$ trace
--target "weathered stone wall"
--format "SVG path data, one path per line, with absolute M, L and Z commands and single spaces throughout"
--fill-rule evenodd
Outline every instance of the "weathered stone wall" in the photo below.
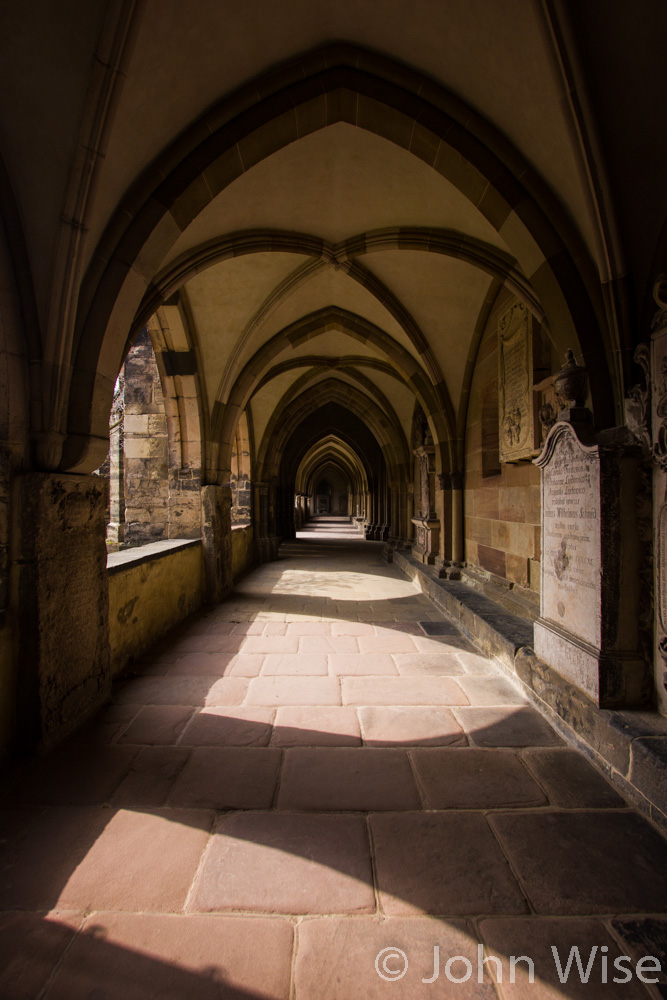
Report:
M 231 539 L 232 545 L 232 577 L 235 580 L 252 566 L 254 561 L 253 530 L 252 525 L 244 526 L 233 526 Z
M 241 526 L 250 525 L 252 518 L 252 485 L 247 476 L 242 476 L 238 479 L 232 476 L 231 485 L 232 500 L 231 513 L 231 520 L 232 526 Z
M 109 638 L 112 672 L 115 677 L 133 660 L 138 658 L 176 624 L 196 611 L 203 602 L 203 569 L 201 544 L 194 544 L 187 547 L 162 553 L 156 558 L 143 559 L 140 563 L 111 567 L 108 575 L 109 593 Z
M 472 383 L 467 419 L 465 469 L 464 515 L 465 558 L 467 565 L 476 567 L 537 595 L 540 588 L 540 471 L 529 461 L 501 464 L 498 455 L 498 321 L 513 299 L 508 292 L 502 292 L 490 314 L 477 357 Z
M 49 744 L 62 737 L 108 696 L 111 682 L 108 637 L 108 593 L 106 571 L 105 523 L 107 502 L 107 483 L 99 477 L 33 473 L 15 477 L 13 495 L 15 522 L 13 528 L 14 596 L 20 653 L 20 670 L 17 676 L 17 713 L 22 725 L 17 741 L 26 749 L 39 744 Z
M 201 491 L 202 526 L 201 531 L 203 554 L 205 590 L 204 600 L 209 604 L 215 604 L 222 600 L 230 590 L 232 585 L 232 568 L 231 491 L 228 486 L 205 485 Z
M 157 364 L 148 332 L 144 329 L 138 335 L 124 364 L 124 448 L 125 520 L 124 541 L 126 545 L 139 545 L 169 537 L 169 461 L 167 423 L 163 396 Z

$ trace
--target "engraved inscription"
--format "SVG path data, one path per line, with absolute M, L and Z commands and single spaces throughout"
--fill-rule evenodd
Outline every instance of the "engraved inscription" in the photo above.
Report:
M 543 616 L 552 620 L 595 645 L 600 642 L 601 565 L 599 460 L 596 449 L 583 450 L 570 429 L 559 435 L 549 460 L 543 467 L 542 489 L 543 509 Z

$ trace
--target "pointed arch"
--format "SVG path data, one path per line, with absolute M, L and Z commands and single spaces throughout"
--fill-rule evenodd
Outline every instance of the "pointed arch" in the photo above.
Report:
M 591 258 L 568 215 L 539 175 L 499 131 L 446 89 L 389 58 L 346 44 L 335 44 L 296 60 L 222 101 L 194 124 L 142 175 L 109 224 L 82 284 L 71 358 L 72 375 L 66 439 L 61 467 L 79 472 L 96 466 L 106 449 L 107 431 L 103 417 L 108 411 L 127 333 L 166 253 L 192 221 L 221 190 L 256 163 L 304 135 L 340 121 L 377 133 L 425 161 L 472 201 L 509 246 L 543 306 L 548 323 L 582 352 L 591 376 L 591 391 L 599 425 L 613 421 L 614 402 L 611 373 L 621 346 L 612 341 Z

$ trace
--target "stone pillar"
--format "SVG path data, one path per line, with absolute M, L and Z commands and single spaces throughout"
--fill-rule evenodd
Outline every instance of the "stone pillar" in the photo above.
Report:
M 230 488 L 217 485 L 206 485 L 201 490 L 202 515 L 201 532 L 205 579 L 205 601 L 210 604 L 217 604 L 232 590 L 231 495 Z
M 20 750 L 29 750 L 38 745 L 48 746 L 68 733 L 108 697 L 111 686 L 105 532 L 107 507 L 107 481 L 102 477 L 33 473 L 14 478 L 13 586 L 16 597 L 18 631 L 20 647 L 20 668 L 17 679 L 17 732 Z
M 107 540 L 109 550 L 113 551 L 121 547 L 124 541 L 125 529 L 124 446 L 124 422 L 122 418 L 110 427 L 109 478 L 109 522 L 107 528 Z
M 441 491 L 439 516 L 442 527 L 439 552 L 435 564 L 440 577 L 452 579 L 460 579 L 463 559 L 463 474 L 457 472 L 438 475 L 438 484 Z

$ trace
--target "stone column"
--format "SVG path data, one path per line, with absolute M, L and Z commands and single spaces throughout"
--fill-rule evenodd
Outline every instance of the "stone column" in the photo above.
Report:
M 109 460 L 109 522 L 107 528 L 107 541 L 109 550 L 116 550 L 121 547 L 125 539 L 125 495 L 124 428 L 124 378 L 122 371 L 116 383 L 110 421 Z
M 20 749 L 27 751 L 39 745 L 48 746 L 68 733 L 108 697 L 111 686 L 105 532 L 107 507 L 107 481 L 102 477 L 36 473 L 17 476 L 13 482 L 15 522 L 13 532 L 12 583 L 16 597 L 18 635 L 20 646 L 20 669 L 17 679 L 17 735 Z
M 219 603 L 230 591 L 232 587 L 231 497 L 231 488 L 217 485 L 206 485 L 201 489 L 202 509 L 201 535 L 205 577 L 205 601 L 210 604 Z
M 440 576 L 451 579 L 460 579 L 461 575 L 460 571 L 463 563 L 463 474 L 458 472 L 439 474 L 438 479 L 441 490 L 441 518 L 442 530 L 439 554 L 436 564 Z

